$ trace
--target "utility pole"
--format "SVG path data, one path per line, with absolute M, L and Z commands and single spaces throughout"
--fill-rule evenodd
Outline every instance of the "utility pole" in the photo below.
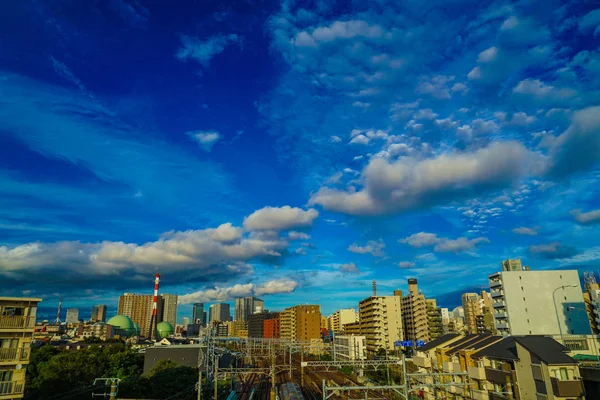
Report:
M 304 346 L 302 341 L 301 343 L 301 388 L 304 388 L 304 368 L 303 364 L 304 360 Z
M 276 362 L 274 344 L 272 344 L 271 347 L 271 375 L 272 385 L 270 393 L 270 400 L 276 400 L 277 395 L 276 394 L 276 383 L 275 362 Z M 284 356 L 284 361 L 285 359 L 285 354 Z
M 96 378 L 93 383 L 93 385 L 97 385 L 95 384 L 100 381 L 104 381 L 106 385 L 107 384 L 110 383 L 110 387 L 109 398 L 111 400 L 116 400 L 117 396 L 120 379 L 116 378 Z M 101 396 L 105 398 L 106 398 L 106 392 L 105 392 L 101 394 L 92 394 L 92 397 L 97 397 Z
M 219 362 L 218 358 L 215 357 L 214 374 L 214 378 L 213 376 L 214 382 L 214 400 L 218 400 L 218 362 Z
M 403 373 L 403 377 L 404 391 L 405 391 L 404 395 L 406 399 L 409 399 L 409 386 L 407 373 L 406 366 L 405 356 L 403 355 L 402 359 Z

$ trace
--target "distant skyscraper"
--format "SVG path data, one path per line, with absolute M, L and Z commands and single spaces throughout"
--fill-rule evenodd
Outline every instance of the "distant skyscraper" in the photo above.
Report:
M 171 294 L 163 294 L 159 296 L 162 298 L 162 311 L 159 306 L 158 313 L 158 318 L 159 322 L 164 321 L 168 322 L 174 327 L 176 326 L 177 318 L 177 314 L 178 296 Z
M 209 310 L 210 312 L 210 322 L 218 322 L 216 321 L 226 322 L 231 320 L 230 311 L 230 305 L 227 303 L 216 303 L 211 305 Z
M 250 297 L 238 298 L 235 299 L 235 318 L 236 322 L 247 322 L 250 316 L 256 313 L 260 313 L 264 311 L 264 301 L 258 298 L 249 296 Z
M 504 261 L 502 261 L 502 270 L 505 271 L 522 271 L 523 269 L 520 259 L 508 259 Z
M 72 308 L 68 308 L 70 309 L 67 309 L 66 318 L 66 323 L 69 324 L 74 324 L 79 322 L 79 309 Z
M 94 322 L 106 322 L 107 305 L 94 305 L 92 308 L 91 321 Z
M 190 323 L 190 319 L 187 317 L 183 317 L 183 324 L 184 328 L 188 328 L 187 327 Z
M 193 306 L 192 319 L 194 324 L 206 325 L 206 320 L 204 308 L 204 304 L 202 303 L 194 303 Z

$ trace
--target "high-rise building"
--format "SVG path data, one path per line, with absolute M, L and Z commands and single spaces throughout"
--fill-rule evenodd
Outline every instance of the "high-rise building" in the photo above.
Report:
M 552 335 L 575 334 L 590 334 L 591 330 L 583 298 L 577 270 L 561 270 L 531 271 L 526 269 L 519 271 L 515 270 L 498 272 L 489 276 L 489 281 L 493 302 L 495 327 L 499 335 Z
M 150 337 L 150 326 L 152 314 L 153 300 L 153 295 L 144 295 L 129 293 L 125 293 L 119 297 L 118 314 L 127 316 L 135 323 L 137 323 L 140 328 L 140 335 L 146 337 Z M 157 300 L 159 304 L 156 309 L 160 308 L 160 303 L 163 298 L 159 296 Z
M 367 352 L 372 354 L 377 352 L 381 347 L 392 352 L 395 348 L 395 342 L 402 340 L 403 336 L 401 304 L 401 296 L 371 296 L 359 302 L 359 311 L 360 333 L 366 337 Z M 354 325 L 348 323 L 347 327 Z M 354 326 L 352 331 L 355 332 Z
M 264 321 L 263 334 L 264 338 L 280 338 L 280 323 L 279 312 L 276 318 L 269 319 L 265 319 Z
M 162 301 L 158 303 L 158 308 L 157 312 L 158 316 L 158 322 L 166 321 L 171 324 L 171 326 L 175 327 L 177 322 L 177 316 L 178 296 L 171 294 L 161 294 Z
M 350 308 L 348 309 L 342 309 L 338 310 L 331 315 L 328 319 L 328 328 L 337 334 L 343 331 L 346 324 L 354 323 L 358 321 L 358 314 L 354 308 Z
M 429 340 L 432 341 L 440 337 L 444 334 L 444 325 L 442 319 L 442 313 L 441 309 L 437 307 L 437 303 L 435 299 L 426 299 L 427 315 L 427 320 L 429 336 Z
M 240 297 L 235 299 L 235 314 L 234 318 L 236 322 L 247 322 L 250 316 L 256 313 L 262 313 L 264 310 L 264 300 L 254 297 L 250 296 L 245 298 Z
M 272 320 L 278 318 L 278 313 L 266 313 L 257 313 L 250 316 L 247 322 L 248 337 L 255 338 L 261 338 L 265 337 L 265 320 Z
M 106 322 L 107 306 L 108 305 L 94 305 L 92 308 L 91 319 L 89 319 L 93 322 Z
M 66 314 L 66 323 L 69 324 L 77 324 L 79 321 L 79 309 L 73 308 L 68 308 Z
M 286 309 L 280 313 L 280 337 L 294 340 L 305 341 L 313 339 L 317 339 L 321 337 L 320 333 L 321 317 L 319 305 L 298 305 Z
M 0 399 L 22 399 L 24 394 L 26 367 L 29 363 L 31 343 L 36 321 L 37 304 L 41 302 L 41 298 L 30 298 L 0 297 Z
M 502 261 L 501 266 L 502 264 L 502 271 L 522 271 L 523 269 L 520 259 L 509 259 Z
M 442 318 L 442 322 L 444 325 L 448 325 L 450 318 L 449 308 L 440 308 Z
M 423 294 L 419 292 L 417 279 L 409 277 L 408 282 L 409 293 L 404 297 L 401 290 L 394 291 L 395 296 L 401 297 L 401 306 L 404 340 L 412 341 L 415 346 L 417 341 L 429 341 L 427 308 L 425 298 Z
M 461 298 L 462 300 L 462 307 L 464 311 L 464 320 L 467 331 L 471 334 L 477 334 L 477 316 L 482 314 L 481 309 L 480 299 L 478 293 L 464 293 Z
M 206 314 L 204 310 L 204 304 L 202 303 L 194 303 L 193 306 L 192 319 L 194 324 L 198 324 L 203 326 L 206 325 Z
M 182 323 L 185 329 L 186 328 L 187 330 L 187 326 L 190 324 L 190 320 L 189 317 L 183 317 L 182 319 Z
M 231 320 L 230 309 L 230 304 L 226 303 L 216 303 L 211 305 L 209 309 L 210 319 L 210 323 L 217 322 L 226 322 Z

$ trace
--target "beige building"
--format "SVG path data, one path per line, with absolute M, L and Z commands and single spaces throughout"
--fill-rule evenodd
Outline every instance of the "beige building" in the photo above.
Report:
M 462 300 L 462 305 L 464 312 L 464 323 L 466 328 L 469 333 L 474 334 L 478 332 L 477 325 L 477 316 L 482 314 L 479 295 L 475 293 L 464 293 L 461 298 Z
M 344 335 L 339 335 L 334 337 L 334 352 L 336 360 L 366 360 L 366 336 Z
M 280 315 L 280 337 L 300 341 L 308 341 L 321 338 L 321 314 L 319 305 L 299 305 L 285 309 Z
M 408 278 L 408 286 L 409 292 L 407 296 L 403 296 L 401 290 L 394 291 L 395 296 L 401 297 L 401 307 L 403 327 L 404 336 L 404 340 L 412 341 L 414 346 L 417 341 L 429 342 L 429 332 L 426 300 L 423 294 L 419 292 L 418 287 L 417 279 L 413 278 Z
M 336 334 L 344 331 L 344 326 L 348 324 L 358 322 L 358 314 L 354 309 L 350 308 L 348 309 L 341 309 L 332 314 L 328 319 L 328 328 Z
M 141 336 L 150 337 L 150 326 L 152 313 L 153 299 L 153 295 L 144 295 L 129 293 L 123 293 L 125 294 L 119 297 L 118 314 L 128 316 L 131 320 L 139 325 Z M 160 296 L 157 302 L 161 302 Z
M 401 301 L 401 296 L 371 296 L 359 302 L 360 333 L 366 337 L 367 352 L 372 354 L 383 348 L 389 351 L 395 350 L 395 341 L 402 341 L 403 335 Z
M 437 307 L 437 303 L 435 299 L 426 299 L 427 315 L 428 332 L 429 336 L 429 342 L 436 339 L 444 334 L 444 327 L 441 309 Z
M 520 259 L 508 259 L 503 261 L 502 260 L 501 266 L 502 264 L 502 271 L 519 271 L 523 270 L 522 264 Z
M 26 367 L 29 362 L 30 352 L 30 346 L 36 321 L 37 304 L 42 300 L 38 298 L 26 298 L 0 297 L 0 399 L 5 400 L 22 399 L 24 392 Z

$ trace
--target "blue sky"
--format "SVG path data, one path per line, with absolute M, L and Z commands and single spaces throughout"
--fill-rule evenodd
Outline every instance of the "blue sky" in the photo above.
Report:
M 2 5 L 0 43 L 0 290 L 2 294 L 39 296 L 52 308 L 62 294 L 65 306 L 86 309 L 98 302 L 114 307 L 122 291 L 151 293 L 153 273 L 162 273 L 162 291 L 179 294 L 183 303 L 225 301 L 239 295 L 262 295 L 269 310 L 301 303 L 319 303 L 326 314 L 370 296 L 372 279 L 378 281 L 379 294 L 406 287 L 407 277 L 417 277 L 423 292 L 446 306 L 457 306 L 461 292 L 487 287 L 487 275 L 498 270 L 501 259 L 519 257 L 534 269 L 600 270 L 600 173 L 600 10 L 592 1 L 546 2 L 544 8 L 534 1 L 379 1 L 375 2 L 295 1 L 220 2 L 117 0 L 106 1 L 29 0 Z M 183 305 L 179 317 L 191 312 L 190 305 Z

